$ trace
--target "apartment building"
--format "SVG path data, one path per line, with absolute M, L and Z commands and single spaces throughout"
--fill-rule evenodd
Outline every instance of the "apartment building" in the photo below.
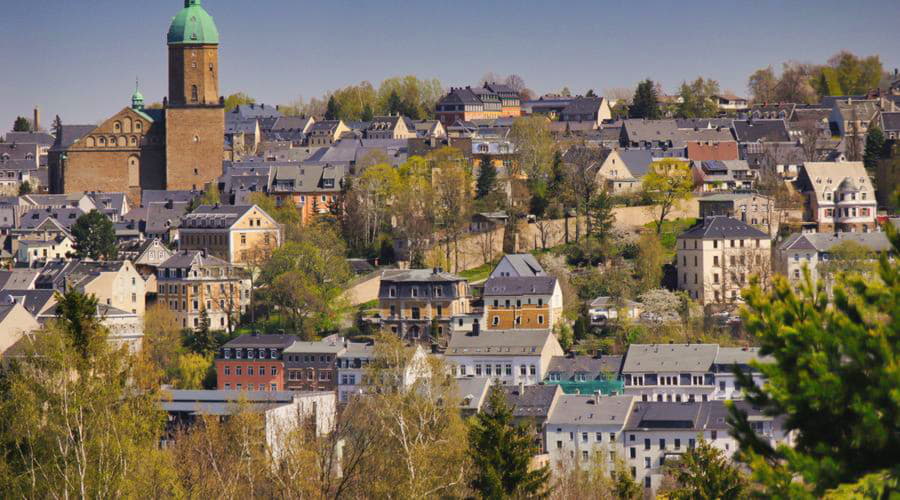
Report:
M 166 304 L 175 316 L 178 323 L 183 328 L 199 328 L 203 311 L 208 315 L 211 329 L 231 331 L 239 318 L 249 305 L 251 289 L 250 281 L 243 271 L 223 260 L 208 254 L 205 250 L 182 250 L 159 264 L 156 271 L 158 299 L 160 303 Z
M 282 242 L 282 228 L 271 216 L 255 205 L 217 205 L 202 205 L 192 212 L 183 216 L 179 231 L 179 250 L 205 250 L 214 256 L 236 265 L 245 265 L 253 261 L 267 258 Z
M 769 362 L 768 358 L 760 357 L 758 348 L 744 347 L 721 347 L 716 344 L 630 344 L 622 362 L 621 373 L 625 393 L 634 395 L 642 401 L 673 402 L 684 402 L 741 399 L 743 395 L 732 371 L 736 368 L 752 375 L 755 384 L 762 384 L 763 380 L 761 374 L 750 366 L 753 361 Z
M 800 233 L 792 234 L 779 245 L 775 258 L 775 269 L 793 282 L 798 283 L 803 279 L 803 267 L 808 268 L 813 281 L 820 279 L 820 267 L 835 259 L 834 252 L 842 245 L 858 245 L 869 250 L 873 263 L 881 252 L 891 252 L 893 248 L 885 233 L 881 232 L 871 233 Z
M 748 285 L 751 276 L 758 275 L 762 280 L 769 279 L 772 273 L 771 258 L 771 239 L 769 235 L 742 221 L 730 217 L 713 216 L 704 218 L 703 222 L 679 235 L 676 241 L 676 264 L 679 289 L 687 291 L 690 296 L 703 304 L 718 303 L 730 303 L 739 300 L 741 289 Z
M 547 330 L 514 330 L 464 333 L 453 333 L 444 355 L 454 374 L 458 378 L 471 376 L 493 378 L 503 385 L 538 384 L 545 378 L 551 361 L 554 356 L 560 356 L 564 354 L 555 336 Z
M 379 287 L 379 297 L 380 320 L 383 327 L 404 338 L 418 340 L 442 335 L 450 332 L 450 323 L 455 316 L 468 314 L 470 310 L 470 295 L 467 281 L 459 276 L 446 272 L 439 268 L 429 269 L 389 270 L 383 271 Z M 433 326 L 437 332 L 431 332 Z
M 285 391 L 283 351 L 298 339 L 292 335 L 266 335 L 252 334 L 242 335 L 224 344 L 218 351 L 215 362 L 217 377 L 217 386 L 218 390 Z
M 551 276 L 516 276 L 489 278 L 484 285 L 484 304 L 488 330 L 502 330 L 525 329 L 529 330 L 546 329 L 551 330 L 561 317 L 563 309 L 563 298 L 561 288 L 556 278 Z
M 807 198 L 805 220 L 814 222 L 819 232 L 874 232 L 877 226 L 876 219 L 877 204 L 874 187 L 862 162 L 806 162 L 801 169 L 798 182 Z
M 285 383 L 287 389 L 299 391 L 336 391 L 338 382 L 337 371 L 338 356 L 346 350 L 346 345 L 344 340 L 335 334 L 319 341 L 295 341 L 284 350 L 285 367 L 287 371 Z
M 548 418 L 545 426 L 547 450 L 552 464 L 569 464 L 586 468 L 602 464 L 607 471 L 614 471 L 618 457 L 624 459 L 625 438 L 623 431 L 636 400 L 633 395 L 604 396 L 597 395 L 562 394 Z

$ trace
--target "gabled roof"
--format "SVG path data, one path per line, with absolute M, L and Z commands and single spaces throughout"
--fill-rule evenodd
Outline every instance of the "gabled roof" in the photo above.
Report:
M 451 334 L 445 356 L 462 356 L 483 355 L 487 356 L 504 354 L 513 356 L 520 355 L 539 355 L 544 347 L 550 340 L 552 333 L 546 330 L 522 330 L 506 331 L 498 330 L 475 335 L 464 332 L 455 332 Z
M 42 290 L 4 290 L 0 291 L 0 303 L 9 304 L 15 301 L 23 304 L 28 312 L 36 316 L 47 311 L 55 302 L 55 290 L 40 289 Z
M 842 161 L 844 162 L 805 162 L 802 171 L 808 181 L 808 185 L 819 197 L 826 191 L 834 191 L 845 179 L 851 179 L 855 181 L 856 187 L 871 191 L 874 188 L 862 162 Z
M 199 250 L 184 250 L 173 255 L 160 264 L 158 268 L 162 269 L 167 268 L 191 268 L 195 266 L 199 268 L 208 267 L 226 268 L 231 266 L 228 262 Z
M 780 119 L 773 120 L 736 120 L 732 123 L 735 136 L 738 142 L 744 143 L 751 142 L 791 142 L 792 140 L 788 131 L 785 121 Z
M 514 296 L 537 295 L 552 295 L 555 289 L 557 281 L 555 277 L 549 276 L 527 276 L 511 277 L 492 277 L 487 280 L 484 285 L 484 296 Z
M 854 112 L 857 120 L 868 121 L 873 120 L 880 110 L 879 101 L 877 100 L 840 99 L 834 101 L 834 106 L 845 120 L 852 119 Z
M 298 340 L 296 336 L 292 335 L 272 334 L 244 334 L 222 345 L 226 348 L 286 348 Z
M 416 283 L 427 282 L 431 283 L 438 282 L 452 282 L 465 281 L 464 279 L 454 274 L 440 270 L 430 269 L 409 269 L 407 270 L 383 270 L 381 278 L 381 282 L 411 282 Z
M 604 97 L 576 97 L 570 101 L 566 107 L 562 110 L 561 114 L 566 115 L 577 114 L 581 115 L 598 113 L 601 107 L 604 103 Z
M 505 254 L 498 265 L 493 269 L 495 270 L 505 261 L 510 265 L 519 276 L 541 276 L 546 274 L 537 259 L 530 253 L 522 254 Z M 507 218 L 504 212 L 502 217 Z
M 730 217 L 722 216 L 712 216 L 704 218 L 702 223 L 684 232 L 678 236 L 678 239 L 740 239 L 747 238 L 770 239 L 769 235 L 744 222 Z
M 628 140 L 634 142 L 651 142 L 668 141 L 672 140 L 678 129 L 677 123 L 672 119 L 658 120 L 634 119 L 625 119 L 623 125 L 624 134 L 627 134 Z
M 47 147 L 52 146 L 56 139 L 51 134 L 44 132 L 36 132 L 32 131 L 26 132 L 19 132 L 13 131 L 7 133 L 4 139 L 5 143 L 30 144 L 39 144 L 40 146 Z
M 324 339 L 319 341 L 296 341 L 287 346 L 284 351 L 286 354 L 309 353 L 326 353 L 337 354 L 345 350 L 345 344 L 339 339 L 332 339 L 331 341 Z
M 635 178 L 640 178 L 647 174 L 652 163 L 653 159 L 651 151 L 640 149 L 634 149 L 630 150 L 617 150 L 620 158 L 624 162 L 628 169 Z
M 79 208 L 66 208 L 31 209 L 24 212 L 20 219 L 20 229 L 32 229 L 36 228 L 47 219 L 52 219 L 68 231 L 79 217 L 85 213 Z
M 240 120 L 265 118 L 272 117 L 281 117 L 282 113 L 274 106 L 262 104 L 248 104 L 244 105 L 237 105 L 229 114 Z
M 553 356 L 548 367 L 547 372 L 556 372 L 564 374 L 570 377 L 577 373 L 584 373 L 593 379 L 607 373 L 617 374 L 622 366 L 623 356 L 619 355 L 606 355 L 598 357 L 579 355 L 572 356 Z
M 892 251 L 893 247 L 886 235 L 882 232 L 863 233 L 857 232 L 842 232 L 840 233 L 796 233 L 789 236 L 779 247 L 781 251 L 792 250 L 807 250 L 819 252 L 830 252 L 833 247 L 843 242 L 852 241 L 868 248 L 874 252 Z
M 560 386 L 556 385 L 527 385 L 522 387 L 516 386 L 499 386 L 506 396 L 508 404 L 512 407 L 512 415 L 516 418 L 546 418 L 551 412 L 553 404 L 557 397 L 562 395 L 562 390 Z
M 715 160 L 735 160 L 739 159 L 738 147 L 736 141 L 687 141 L 687 157 L 692 160 L 696 161 Z
M 38 273 L 36 270 L 12 269 L 14 270 L 4 270 L 0 271 L 0 290 L 22 290 L 33 289 Z
M 882 127 L 883 131 L 900 132 L 900 112 L 882 112 L 881 117 L 882 123 Z
M 624 395 L 601 397 L 590 395 L 562 394 L 548 417 L 547 424 L 554 424 L 624 426 L 627 420 L 635 399 L 634 395 Z
M 61 127 L 53 147 L 55 149 L 63 149 L 70 146 L 97 128 L 96 125 L 67 125 L 63 124 Z
M 662 372 L 690 371 L 695 372 L 709 370 L 715 361 L 719 346 L 715 344 L 631 344 L 626 352 L 621 373 Z

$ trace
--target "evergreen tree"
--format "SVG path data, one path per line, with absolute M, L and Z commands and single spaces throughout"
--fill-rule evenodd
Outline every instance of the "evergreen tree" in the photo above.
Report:
M 700 439 L 696 447 L 686 452 L 670 471 L 675 480 L 677 487 L 672 491 L 666 492 L 666 497 L 675 500 L 733 500 L 746 497 L 747 480 L 738 468 L 734 466 L 721 450 L 714 447 L 704 439 Z
M 32 130 L 32 125 L 28 119 L 19 115 L 15 120 L 13 128 L 13 131 L 18 132 L 28 132 Z
M 198 325 L 192 334 L 188 338 L 187 344 L 192 351 L 198 354 L 205 356 L 214 353 L 218 347 L 218 343 L 214 334 L 211 329 L 211 322 L 206 308 L 201 306 Z
M 615 222 L 615 215 L 613 211 L 613 203 L 612 198 L 606 189 L 601 189 L 590 201 L 587 210 L 589 236 L 593 236 L 599 243 L 605 243 L 609 238 Z
M 59 137 L 61 133 L 62 123 L 61 119 L 59 115 L 56 115 L 52 124 L 52 128 L 56 136 Z
M 638 84 L 635 93 L 632 104 L 629 111 L 632 118 L 658 119 L 661 115 L 658 102 L 658 97 L 656 89 L 656 85 L 651 79 L 646 79 Z
M 400 98 L 396 91 L 392 91 L 388 98 L 387 103 L 387 112 L 392 115 L 398 113 L 400 113 L 403 109 L 403 103 Z
M 875 172 L 879 160 L 883 154 L 885 147 L 885 138 L 881 129 L 876 126 L 872 126 L 867 133 L 863 159 L 866 169 L 870 172 Z
M 71 229 L 74 237 L 74 247 L 76 251 L 76 256 L 80 258 L 89 258 L 95 260 L 115 260 L 118 252 L 115 231 L 113 224 L 107 216 L 96 210 L 91 210 L 90 212 L 79 217 Z
M 481 160 L 479 172 L 476 183 L 476 199 L 483 199 L 492 193 L 496 187 L 497 169 L 489 159 Z
M 361 116 L 361 121 L 371 121 L 374 117 L 374 113 L 370 103 L 365 103 Z
M 589 89 L 585 95 L 585 97 L 591 98 L 596 97 L 597 97 L 593 89 Z
M 474 464 L 474 477 L 471 486 L 482 499 L 500 499 L 512 497 L 540 498 L 547 496 L 550 472 L 547 467 L 529 471 L 529 465 L 533 456 L 539 451 L 533 442 L 527 427 L 518 425 L 513 422 L 512 412 L 502 388 L 495 385 L 491 390 L 486 409 L 477 415 L 469 431 L 470 451 Z
M 752 468 L 754 480 L 761 484 L 767 496 L 786 498 L 820 498 L 831 490 L 878 490 L 869 497 L 887 498 L 889 490 L 896 494 L 900 472 L 897 455 L 900 445 L 900 400 L 897 396 L 900 379 L 900 294 L 900 267 L 881 254 L 877 276 L 865 278 L 854 274 L 838 276 L 830 299 L 822 282 L 813 283 L 807 270 L 804 281 L 795 289 L 783 276 L 775 277 L 772 291 L 766 293 L 756 283 L 744 295 L 749 305 L 742 315 L 749 333 L 755 334 L 760 346 L 760 356 L 769 356 L 772 363 L 754 363 L 766 380 L 764 387 L 755 385 L 749 375 L 736 371 L 738 383 L 744 388 L 747 400 L 768 415 L 785 416 L 785 431 L 795 432 L 793 447 L 784 444 L 774 447 L 754 432 L 746 414 L 732 407 L 730 421 L 741 447 L 741 458 Z M 900 237 L 889 223 L 886 229 L 895 254 L 900 248 Z
M 341 112 L 339 104 L 334 97 L 335 96 L 330 96 L 327 105 L 324 118 L 327 120 L 336 120 L 341 119 Z

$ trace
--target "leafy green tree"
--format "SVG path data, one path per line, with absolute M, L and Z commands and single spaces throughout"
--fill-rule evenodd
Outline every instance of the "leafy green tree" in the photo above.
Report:
M 677 111 L 677 116 L 684 118 L 698 118 L 715 116 L 718 112 L 718 106 L 713 96 L 719 92 L 719 84 L 715 80 L 699 77 L 691 83 L 684 82 L 680 88 L 679 95 L 683 102 L 679 103 Z
M 178 357 L 175 385 L 178 389 L 194 389 L 215 388 L 206 386 L 205 382 L 208 378 L 213 366 L 212 356 L 207 356 L 197 353 L 185 353 Z
M 72 290 L 58 298 L 60 317 L 20 341 L 15 359 L 7 359 L 0 389 L 0 492 L 4 498 L 132 498 L 144 495 L 136 478 L 155 474 L 154 465 L 165 459 L 158 445 L 164 425 L 163 414 L 158 407 L 159 395 L 158 381 L 136 356 L 107 342 L 108 333 L 96 313 L 96 299 Z
M 763 386 L 756 386 L 745 373 L 737 373 L 737 380 L 745 390 L 747 400 L 766 414 L 784 416 L 784 430 L 796 433 L 793 446 L 782 444 L 775 447 L 754 432 L 746 414 L 733 407 L 729 419 L 741 448 L 740 458 L 751 467 L 754 481 L 762 487 L 765 495 L 784 498 L 817 498 L 829 495 L 830 490 L 877 490 L 870 498 L 892 498 L 898 490 L 898 468 L 897 452 L 900 448 L 900 399 L 896 396 L 900 381 L 900 332 L 896 318 L 900 316 L 900 268 L 884 254 L 880 259 L 877 277 L 868 279 L 854 275 L 839 277 L 830 301 L 821 282 L 814 284 L 808 276 L 795 290 L 784 277 L 776 276 L 772 291 L 766 292 L 756 283 L 744 294 L 748 305 L 742 314 L 748 332 L 755 335 L 760 347 L 760 355 L 771 357 L 772 363 L 755 364 L 767 381 Z M 896 253 L 900 249 L 900 238 L 889 224 L 886 229 Z
M 635 270 L 641 292 L 659 287 L 662 282 L 665 251 L 660 241 L 659 236 L 653 233 L 646 232 L 641 235 L 638 241 L 638 253 L 635 262 Z
M 867 130 L 863 160 L 866 169 L 871 173 L 877 169 L 878 163 L 884 153 L 885 147 L 885 137 L 881 129 L 874 125 Z
M 90 212 L 79 217 L 72 227 L 72 233 L 74 237 L 74 246 L 77 257 L 98 260 L 115 260 L 118 254 L 115 231 L 113 224 L 107 216 L 96 210 L 91 210 Z
M 542 498 L 548 495 L 550 472 L 546 466 L 539 469 L 530 470 L 531 459 L 538 451 L 527 428 L 514 423 L 511 409 L 508 403 L 503 389 L 496 385 L 491 390 L 485 409 L 476 416 L 469 430 L 470 453 L 474 467 L 474 478 L 471 485 L 479 497 L 487 499 L 520 498 Z
M 648 78 L 638 84 L 633 98 L 631 107 L 629 109 L 629 116 L 632 118 L 657 119 L 661 116 L 656 87 L 656 83 Z
M 702 437 L 698 442 L 696 447 L 687 451 L 668 472 L 674 479 L 677 486 L 671 491 L 665 492 L 666 496 L 674 500 L 735 500 L 747 497 L 748 482 L 743 473 L 726 457 L 722 451 L 714 447 Z
M 486 159 L 480 163 L 479 172 L 476 183 L 476 199 L 483 199 L 496 190 L 497 169 L 490 160 Z
M 670 159 L 664 159 L 653 163 L 648 174 L 642 179 L 642 196 L 651 202 L 650 209 L 654 215 L 657 235 L 661 234 L 664 223 L 673 210 L 677 208 L 680 202 L 689 198 L 693 189 L 693 181 L 690 175 L 690 165 L 682 160 Z
M 228 112 L 232 111 L 239 106 L 244 105 L 254 104 L 256 100 L 245 93 L 240 92 L 229 95 L 225 99 L 225 111 Z
M 13 131 L 18 132 L 28 132 L 32 130 L 32 125 L 30 121 L 26 118 L 19 115 L 15 120 L 13 127 Z
M 879 56 L 875 55 L 861 58 L 847 51 L 841 51 L 830 58 L 827 64 L 818 68 L 815 84 L 816 90 L 820 96 L 833 95 L 855 95 L 864 94 L 873 89 L 877 89 L 884 72 Z

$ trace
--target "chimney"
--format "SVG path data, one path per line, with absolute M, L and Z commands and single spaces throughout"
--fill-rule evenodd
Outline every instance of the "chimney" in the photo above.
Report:
M 478 320 L 477 319 L 473 322 L 472 331 L 472 335 L 477 337 L 480 333 L 480 324 Z
M 35 106 L 34 110 L 34 114 L 32 126 L 32 130 L 36 132 L 40 130 L 40 111 L 38 106 Z

